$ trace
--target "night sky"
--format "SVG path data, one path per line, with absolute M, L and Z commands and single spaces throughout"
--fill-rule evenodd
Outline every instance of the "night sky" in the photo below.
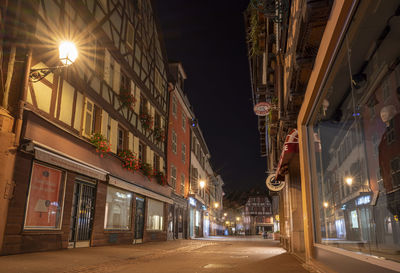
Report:
M 186 0 L 154 0 L 155 6 L 169 60 L 181 62 L 188 77 L 185 83 L 185 91 L 193 108 L 211 154 L 211 161 L 214 171 L 222 175 L 225 185 L 224 190 L 228 192 L 237 189 L 246 189 L 256 186 L 265 185 L 266 158 L 260 157 L 260 143 L 257 127 L 257 119 L 252 109 L 250 75 L 246 47 L 246 37 L 244 24 L 243 13 L 250 0 L 206 0 L 202 1 Z

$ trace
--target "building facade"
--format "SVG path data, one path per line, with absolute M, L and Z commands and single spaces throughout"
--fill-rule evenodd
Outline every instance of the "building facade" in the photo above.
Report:
M 209 195 L 207 188 L 209 177 L 206 170 L 206 165 L 210 156 L 209 151 L 201 131 L 199 125 L 194 118 L 191 122 L 191 141 L 190 174 L 189 201 L 189 233 L 190 237 L 203 237 L 205 233 L 208 236 L 209 227 L 204 228 L 204 222 L 208 220 L 208 215 L 206 215 L 207 209 L 209 202 Z
M 169 120 L 168 124 L 167 165 L 167 176 L 169 179 L 169 184 L 172 188 L 172 198 L 175 204 L 171 206 L 170 217 L 171 221 L 169 226 L 170 234 L 169 239 L 175 238 L 176 239 L 187 238 L 188 226 L 188 203 L 187 198 L 189 190 L 190 149 L 191 135 L 190 122 L 194 116 L 191 110 L 189 102 L 184 92 L 184 82 L 186 76 L 181 63 L 170 63 L 169 68 L 171 77 L 170 94 Z
M 259 194 L 254 195 L 250 195 L 247 201 L 244 205 L 243 217 L 243 228 L 246 235 L 257 235 L 265 233 L 263 232 L 268 232 L 272 233 L 274 230 L 274 220 L 272 212 L 272 205 L 269 197 L 265 195 Z
M 66 248 L 119 244 L 128 244 L 167 239 L 167 213 L 172 202 L 170 188 L 166 184 L 165 169 L 166 147 L 163 135 L 166 130 L 168 100 L 167 83 L 167 63 L 154 16 L 151 1 L 47 1 L 35 2 L 22 0 L 8 3 L 2 23 L 8 34 L 3 37 L 2 56 L 8 70 L 3 76 L 9 82 L 1 95 L 3 102 L 3 112 L 7 112 L 15 121 L 14 131 L 8 130 L 12 125 L 5 126 L 7 132 L 15 134 L 15 165 L 7 191 L 12 194 L 8 198 L 7 216 L 2 209 L 5 220 L 2 254 L 8 254 Z M 60 41 L 66 39 L 74 41 L 78 49 L 78 59 L 69 67 L 60 67 L 56 49 Z
M 286 185 L 279 193 L 281 245 L 304 261 L 306 265 L 324 272 L 350 272 L 358 267 L 365 272 L 399 272 L 399 170 L 398 127 L 399 119 L 399 62 L 398 35 L 400 7 L 398 1 L 386 1 L 377 3 L 373 1 L 291 1 L 290 6 L 288 1 L 256 1 L 262 8 L 262 18 L 272 18 L 273 28 L 265 28 L 266 45 L 271 39 L 276 43 L 275 56 L 271 57 L 278 64 L 269 63 L 265 66 L 251 66 L 253 74 L 271 71 L 275 82 L 271 87 L 276 93 L 278 114 L 276 135 L 268 131 L 267 146 L 276 145 L 271 153 L 267 154 L 269 171 L 279 180 L 285 181 Z M 258 98 L 257 90 L 253 88 L 253 94 Z M 276 12 L 273 17 L 271 9 Z

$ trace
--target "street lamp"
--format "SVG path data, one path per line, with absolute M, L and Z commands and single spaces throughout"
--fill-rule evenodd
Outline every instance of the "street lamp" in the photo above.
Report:
M 203 180 L 202 179 L 199 183 L 200 188 L 203 189 L 205 186 L 205 181 Z
M 227 215 L 227 213 L 222 214 L 226 217 Z
M 214 206 L 216 209 L 219 207 L 219 203 L 217 202 L 216 203 L 215 201 Z
M 353 178 L 351 177 L 347 177 L 345 180 L 346 183 L 350 186 L 351 186 L 353 182 Z
M 78 52 L 76 47 L 74 43 L 70 41 L 62 41 L 59 45 L 59 59 L 62 65 L 57 66 L 53 67 L 41 68 L 35 69 L 31 69 L 29 73 L 29 80 L 32 82 L 37 82 L 41 80 L 51 73 L 58 69 L 60 69 L 68 66 L 74 63 L 74 62 L 78 56 Z

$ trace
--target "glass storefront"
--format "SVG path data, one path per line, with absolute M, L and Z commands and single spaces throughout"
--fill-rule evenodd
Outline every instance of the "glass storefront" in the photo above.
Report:
M 308 125 L 308 144 L 310 152 L 311 172 L 313 178 L 312 189 L 314 212 L 315 238 L 316 242 L 357 252 L 361 252 L 396 261 L 400 261 L 400 79 L 400 17 L 395 14 L 400 2 L 392 0 L 376 1 L 372 6 L 370 1 L 360 1 L 345 34 L 322 89 L 322 95 Z
M 131 228 L 132 201 L 132 193 L 121 189 L 108 186 L 107 191 L 107 196 L 105 210 L 105 222 L 104 229 L 123 230 L 130 230 Z
M 151 199 L 148 199 L 147 216 L 147 227 L 146 225 L 147 230 L 162 231 L 163 229 L 164 209 L 164 203 L 162 202 Z
M 34 162 L 32 168 L 28 199 L 25 215 L 24 229 L 60 229 L 63 209 L 65 176 L 61 170 L 53 168 Z

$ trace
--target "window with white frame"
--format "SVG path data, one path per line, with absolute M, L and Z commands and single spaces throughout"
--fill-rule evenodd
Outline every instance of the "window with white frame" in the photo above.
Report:
M 162 202 L 151 199 L 147 199 L 147 220 L 146 229 L 148 230 L 157 231 L 161 231 L 163 230 L 164 210 L 164 203 Z
M 176 119 L 177 116 L 177 101 L 175 96 L 173 94 L 172 99 L 172 113 Z
M 107 193 L 105 211 L 105 218 L 104 229 L 123 230 L 128 230 L 131 228 L 132 200 L 132 194 L 131 192 L 109 186 L 107 188 Z
M 171 166 L 171 186 L 175 191 L 176 187 L 176 183 L 177 175 L 176 167 L 172 165 Z
M 182 152 L 181 156 L 183 157 L 181 158 L 183 163 L 185 163 L 186 157 L 186 146 L 183 142 L 182 145 L 182 149 L 181 153 Z
M 177 135 L 173 129 L 172 132 L 172 136 L 171 140 L 172 144 L 172 150 L 176 155 L 177 151 Z
M 184 113 L 182 113 L 182 127 L 185 132 L 186 129 L 186 117 Z
M 180 190 L 180 192 L 183 196 L 185 192 L 185 175 L 183 174 L 181 174 Z

